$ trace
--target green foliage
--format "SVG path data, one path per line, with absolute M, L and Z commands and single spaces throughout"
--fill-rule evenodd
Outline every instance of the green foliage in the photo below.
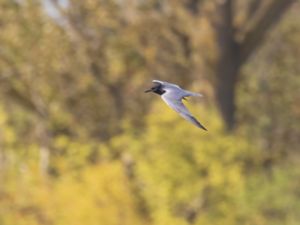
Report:
M 214 1 L 112 1 L 69 1 L 65 7 L 52 0 L 58 17 L 53 18 L 45 8 L 43 1 L 35 0 L 14 1 L 0 0 L 0 185 L 0 225 L 79 225 L 83 224 L 124 225 L 212 225 L 248 225 L 299 225 L 300 197 L 298 140 L 300 135 L 299 106 L 299 64 L 300 50 L 298 42 L 300 37 L 298 6 L 291 10 L 270 36 L 268 41 L 244 68 L 237 92 L 239 124 L 235 132 L 229 134 L 225 132 L 214 103 L 213 86 L 215 78 L 212 74 L 217 56 L 216 45 L 209 19 L 214 16 Z M 185 88 L 204 93 L 205 98 L 185 103 L 209 131 L 200 130 L 180 117 L 163 103 L 157 96 L 142 94 L 154 77 L 178 82 Z M 236 6 L 239 10 L 234 22 L 238 28 L 249 15 L 247 5 L 258 1 L 240 1 Z M 202 6 L 204 13 L 195 13 Z

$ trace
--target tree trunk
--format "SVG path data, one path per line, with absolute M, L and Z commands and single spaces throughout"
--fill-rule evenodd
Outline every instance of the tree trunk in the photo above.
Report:
M 235 126 L 235 116 L 236 112 L 235 99 L 235 91 L 241 67 L 247 61 L 250 56 L 263 42 L 263 40 L 267 32 L 273 25 L 277 24 L 283 14 L 296 0 L 276 0 L 270 1 L 267 5 L 260 7 L 259 1 L 254 1 L 250 6 L 249 17 L 247 22 L 242 27 L 236 28 L 233 23 L 233 19 L 235 14 L 233 5 L 236 1 L 232 0 L 225 0 L 217 2 L 216 13 L 218 17 L 214 24 L 215 28 L 219 51 L 219 55 L 216 68 L 216 77 L 215 94 L 217 103 L 223 119 L 228 130 L 233 130 Z M 238 42 L 236 38 L 238 36 L 243 37 Z
M 233 25 L 233 21 L 232 2 L 231 0 L 224 1 L 226 2 L 219 3 L 217 11 L 220 17 L 216 24 L 217 39 L 219 51 L 219 55 L 216 68 L 216 77 L 215 94 L 217 103 L 223 119 L 225 123 L 228 130 L 232 130 L 235 125 L 235 114 L 236 110 L 235 101 L 235 93 L 236 85 L 241 63 L 240 58 L 240 45 L 236 42 L 235 37 L 235 33 Z
M 217 103 L 223 119 L 225 122 L 227 130 L 233 130 L 235 125 L 235 114 L 236 110 L 235 99 L 235 95 L 237 80 L 239 72 L 240 65 L 238 61 L 236 53 L 230 52 L 225 54 L 221 58 L 218 64 L 217 69 L 217 83 L 215 87 L 215 94 Z M 231 50 L 234 51 L 234 49 Z

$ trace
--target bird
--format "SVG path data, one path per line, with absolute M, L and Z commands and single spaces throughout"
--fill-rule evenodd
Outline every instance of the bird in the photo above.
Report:
M 190 112 L 183 103 L 182 100 L 186 100 L 186 97 L 194 96 L 197 97 L 201 97 L 202 95 L 198 93 L 196 93 L 182 89 L 181 87 L 175 84 L 163 81 L 157 80 L 153 80 L 154 86 L 147 90 L 145 90 L 145 93 L 152 92 L 161 96 L 162 100 L 171 108 L 177 112 L 180 116 L 192 123 L 198 127 L 203 129 L 203 130 L 207 131 L 207 130 Z

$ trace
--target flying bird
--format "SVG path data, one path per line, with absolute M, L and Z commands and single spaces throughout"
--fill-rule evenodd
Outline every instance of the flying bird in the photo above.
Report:
M 207 130 L 189 111 L 185 106 L 182 101 L 182 99 L 186 100 L 185 97 L 193 96 L 197 96 L 199 97 L 203 96 L 201 94 L 192 92 L 185 90 L 178 86 L 178 85 L 162 81 L 156 80 L 151 81 L 155 84 L 151 89 L 145 91 L 146 93 L 148 92 L 152 92 L 157 94 L 161 96 L 162 100 L 170 107 L 177 112 L 181 116 L 195 125 L 200 128 Z

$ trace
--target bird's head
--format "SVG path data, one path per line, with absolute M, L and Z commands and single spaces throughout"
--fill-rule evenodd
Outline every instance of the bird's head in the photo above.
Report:
M 156 83 L 155 86 L 154 86 L 149 89 L 145 91 L 145 93 L 152 92 L 156 93 L 157 94 L 161 95 L 166 92 L 165 91 L 164 89 L 163 91 L 163 85 L 159 83 Z

